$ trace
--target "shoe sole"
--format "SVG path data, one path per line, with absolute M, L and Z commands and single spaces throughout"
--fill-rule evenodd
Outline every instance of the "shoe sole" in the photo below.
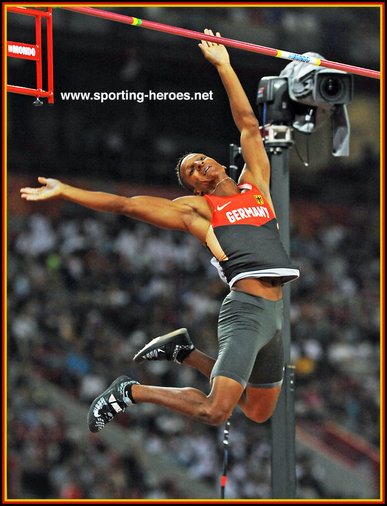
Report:
M 133 381 L 128 376 L 122 375 L 112 382 L 111 384 L 104 392 L 94 399 L 89 409 L 87 418 L 88 426 L 90 431 L 95 433 L 100 431 L 110 422 L 105 422 L 103 426 L 100 428 L 91 425 L 91 416 L 95 420 L 99 418 L 94 416 L 94 410 L 95 406 L 100 399 L 108 394 L 110 390 L 112 390 L 116 383 L 127 382 Z
M 142 358 L 142 356 L 152 351 L 173 341 L 176 336 L 180 334 L 184 334 L 188 332 L 186 328 L 181 328 L 161 336 L 155 338 L 146 345 L 134 356 L 133 361 L 139 363 L 146 361 L 147 359 Z M 187 343 L 192 344 L 190 340 Z

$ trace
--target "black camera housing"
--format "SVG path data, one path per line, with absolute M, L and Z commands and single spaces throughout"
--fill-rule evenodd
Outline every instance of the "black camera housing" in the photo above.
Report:
M 259 83 L 257 95 L 258 115 L 260 123 L 283 124 L 291 124 L 294 116 L 294 104 L 289 97 L 288 86 L 288 79 L 274 76 L 268 76 L 262 78 Z M 267 103 L 266 110 L 266 117 L 264 118 L 263 104 Z

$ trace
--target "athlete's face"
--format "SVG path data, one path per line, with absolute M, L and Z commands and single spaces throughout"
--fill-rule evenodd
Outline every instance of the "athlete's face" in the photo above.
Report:
M 186 156 L 183 160 L 180 167 L 180 174 L 183 181 L 188 185 L 193 188 L 195 194 L 207 194 L 214 190 L 216 185 L 226 174 L 226 167 L 221 165 L 212 158 L 200 153 L 193 153 Z

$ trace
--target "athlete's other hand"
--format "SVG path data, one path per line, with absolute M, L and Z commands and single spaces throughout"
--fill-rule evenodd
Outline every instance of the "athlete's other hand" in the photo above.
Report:
M 61 189 L 62 183 L 58 180 L 51 178 L 39 177 L 38 180 L 43 186 L 36 188 L 25 187 L 20 189 L 21 197 L 22 198 L 29 201 L 36 201 L 47 200 L 55 198 L 60 197 L 61 193 Z
M 202 40 L 199 46 L 201 48 L 202 52 L 207 60 L 214 65 L 218 66 L 230 63 L 229 55 L 227 50 L 225 46 L 220 44 L 215 44 L 217 43 Z M 214 35 L 211 29 L 205 29 L 204 32 L 207 35 Z M 216 37 L 221 37 L 220 33 L 216 31 Z

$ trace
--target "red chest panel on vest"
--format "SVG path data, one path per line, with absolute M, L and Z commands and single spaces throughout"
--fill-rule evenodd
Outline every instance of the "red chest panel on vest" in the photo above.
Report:
M 246 192 L 226 197 L 221 197 L 210 195 L 204 195 L 211 205 L 213 210 L 213 216 L 211 224 L 213 228 L 220 226 L 242 224 L 260 226 L 269 221 L 276 218 L 270 206 L 259 190 L 255 186 L 244 184 L 238 188 L 248 188 Z

